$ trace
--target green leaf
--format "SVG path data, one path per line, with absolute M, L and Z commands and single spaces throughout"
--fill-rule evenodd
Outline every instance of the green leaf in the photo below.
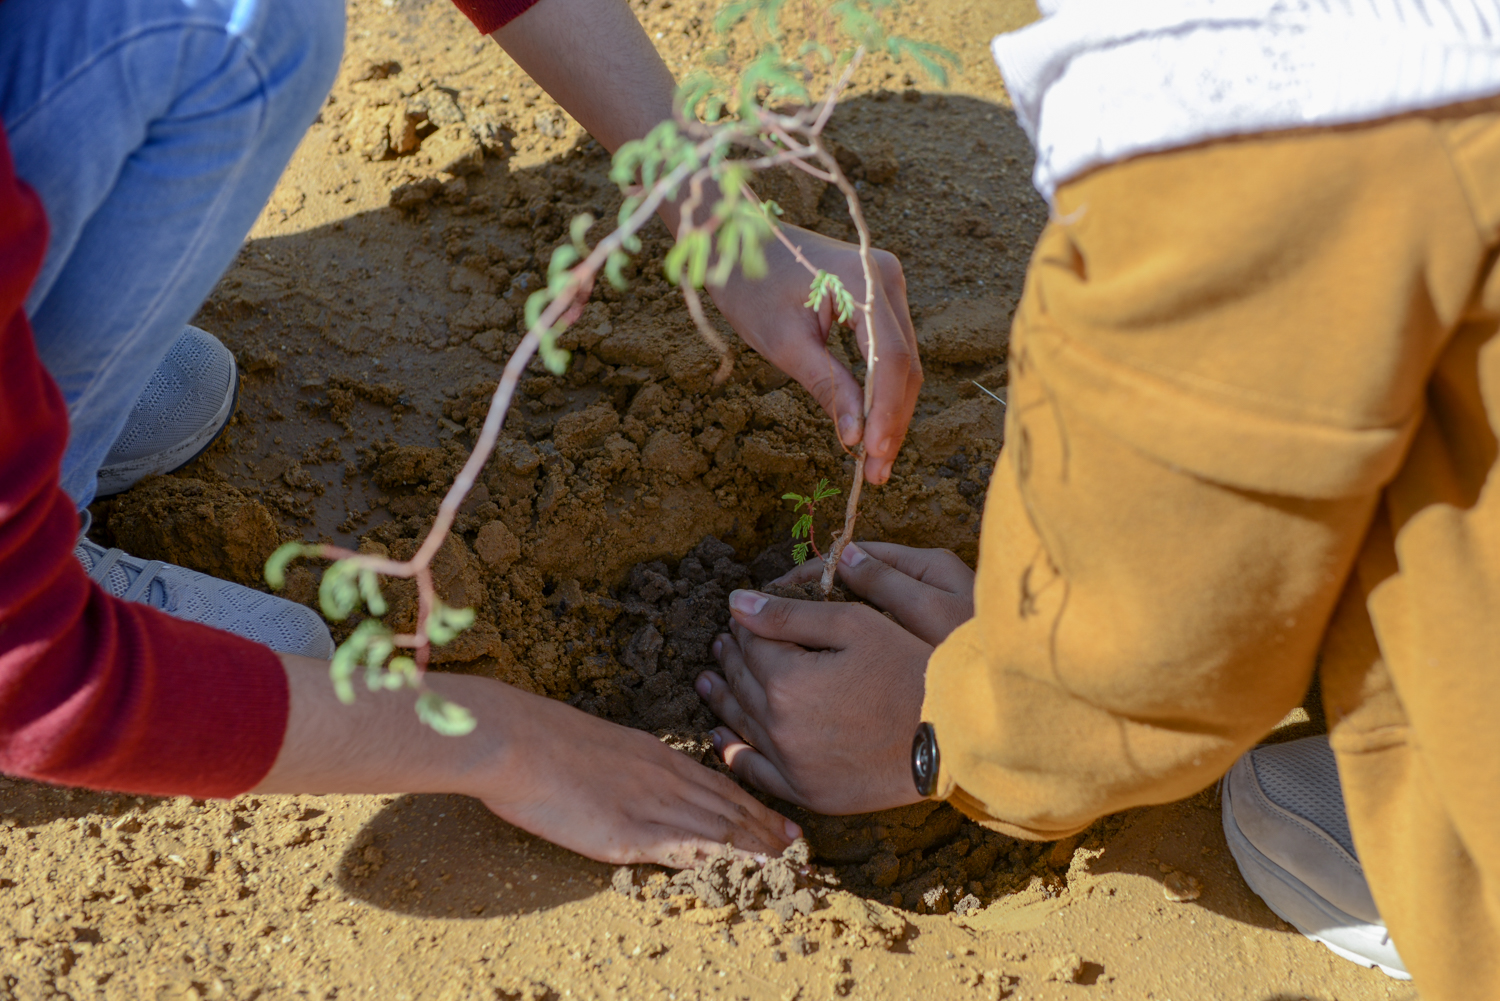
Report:
M 800 506 L 811 502 L 812 499 L 799 494 L 789 492 L 783 495 L 782 499 L 794 501 Z
M 810 537 L 813 519 L 813 515 L 809 512 L 801 515 L 795 523 L 791 530 L 791 534 L 793 538 L 799 538 Z
M 525 328 L 529 331 L 537 325 L 543 312 L 551 302 L 553 297 L 550 288 L 542 288 L 532 293 L 527 300 L 524 313 Z
M 267 560 L 264 571 L 267 582 L 274 590 L 280 590 L 285 584 L 285 571 L 291 561 L 304 555 L 315 555 L 319 547 L 310 547 L 298 542 L 288 542 L 277 548 Z
M 591 213 L 582 213 L 572 219 L 570 225 L 570 238 L 573 245 L 580 257 L 586 256 L 588 248 L 585 242 L 585 236 L 596 220 Z
M 555 286 L 559 277 L 566 278 L 568 269 L 581 259 L 580 251 L 572 244 L 562 244 L 555 249 L 550 260 L 548 271 L 549 286 Z
M 472 732 L 476 725 L 476 721 L 473 716 L 466 708 L 450 702 L 433 692 L 424 692 L 417 698 L 415 709 L 420 720 L 440 734 L 447 736 L 462 736 Z
M 624 198 L 619 212 L 617 218 L 618 228 L 624 228 L 627 224 L 630 217 L 639 207 L 642 201 L 640 197 L 632 195 Z
M 395 690 L 405 686 L 416 688 L 419 684 L 416 663 L 413 658 L 405 656 L 391 658 L 384 680 L 385 687 L 389 690 Z
M 720 87 L 719 83 L 711 75 L 701 72 L 695 72 L 687 77 L 678 87 L 674 99 L 674 104 L 678 112 L 686 116 L 691 115 L 700 103 L 708 102 Z
M 810 543 L 798 543 L 793 546 L 792 555 L 794 561 L 797 565 L 801 565 L 807 561 L 810 549 Z
M 336 650 L 330 665 L 330 676 L 337 696 L 344 704 L 351 704 L 355 697 L 351 681 L 353 673 L 363 663 L 367 669 L 367 684 L 373 691 L 380 686 L 377 680 L 384 662 L 394 650 L 392 633 L 384 624 L 374 619 L 365 619 Z
M 362 569 L 359 574 L 358 581 L 360 591 L 366 605 L 372 615 L 381 616 L 385 614 L 388 608 L 379 586 L 378 577 L 372 570 Z
M 334 621 L 343 621 L 359 606 L 360 594 L 357 578 L 360 567 L 347 560 L 342 560 L 335 563 L 325 571 L 319 589 L 320 605 L 325 616 Z
M 847 323 L 854 310 L 854 299 L 845 287 L 839 277 L 820 269 L 817 273 L 810 287 L 810 295 L 805 305 L 814 310 L 820 309 L 825 298 L 832 298 L 834 311 L 839 323 Z
M 629 255 L 622 250 L 615 250 L 606 258 L 605 269 L 606 278 L 615 289 L 623 291 L 629 284 L 623 274 L 623 268 L 630 260 Z
M 427 622 L 427 636 L 434 645 L 444 645 L 449 642 L 460 632 L 470 627 L 475 620 L 475 614 L 471 608 L 454 609 L 437 600 Z
M 664 271 L 673 284 L 682 284 L 684 267 L 687 271 L 687 279 L 695 288 L 702 286 L 710 249 L 710 235 L 706 230 L 696 229 L 691 231 L 682 239 L 678 241 L 668 253 L 664 262 Z
M 739 84 L 740 116 L 747 121 L 754 120 L 761 102 L 772 104 L 787 100 L 808 101 L 808 94 L 798 75 L 799 68 L 783 58 L 778 45 L 767 45 L 761 53 L 742 73 Z M 764 98 L 760 97 L 762 89 L 766 92 Z
M 555 327 L 552 331 L 548 331 L 539 345 L 539 353 L 545 366 L 552 374 L 560 376 L 566 374 L 571 360 L 571 351 L 557 347 L 555 341 L 558 331 Z
M 942 64 L 947 61 L 955 70 L 961 67 L 961 61 L 955 53 L 934 43 L 900 37 L 891 37 L 885 41 L 884 47 L 893 60 L 899 62 L 903 56 L 910 55 L 921 67 L 925 73 L 942 87 L 946 88 L 949 84 L 948 68 Z
M 351 640 L 347 640 L 336 649 L 330 664 L 330 678 L 338 700 L 347 706 L 355 701 L 355 693 L 350 679 L 358 664 L 358 658 L 351 644 Z

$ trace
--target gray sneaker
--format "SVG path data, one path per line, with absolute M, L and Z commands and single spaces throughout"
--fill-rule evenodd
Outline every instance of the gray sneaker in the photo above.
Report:
M 127 555 L 118 549 L 106 549 L 81 536 L 73 553 L 95 581 L 116 598 L 144 603 L 175 617 L 221 629 L 270 647 L 275 651 L 327 660 L 334 654 L 334 644 L 326 624 L 316 613 L 302 605 L 223 580 L 159 561 L 147 561 Z
M 170 472 L 188 463 L 210 446 L 227 425 L 235 410 L 239 384 L 237 367 L 232 353 L 211 334 L 188 325 L 152 376 L 98 472 L 98 497 L 121 493 L 146 476 Z
M 1278 916 L 1340 956 L 1400 980 L 1411 980 L 1376 907 L 1352 842 L 1335 761 L 1326 736 L 1315 736 L 1285 743 L 1257 747 L 1240 758 L 1221 782 L 1223 827 L 1231 851 L 1246 882 Z

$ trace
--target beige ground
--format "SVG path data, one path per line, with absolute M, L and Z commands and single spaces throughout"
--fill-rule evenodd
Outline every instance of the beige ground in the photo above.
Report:
M 963 916 L 869 909 L 847 894 L 792 922 L 630 901 L 609 889 L 611 871 L 516 831 L 461 797 L 264 797 L 210 804 L 69 792 L 0 779 L 0 998 L 726 998 L 1337 999 L 1414 998 L 1410 988 L 1342 961 L 1290 931 L 1247 891 L 1225 849 L 1213 793 L 1101 822 L 1078 843 L 1006 849 L 948 869 L 954 897 L 973 888 L 984 906 Z M 614 215 L 600 150 L 442 0 L 354 0 L 345 72 L 245 249 L 197 320 L 233 347 L 245 372 L 240 416 L 220 445 L 189 469 L 95 508 L 101 539 L 251 583 L 266 552 L 286 533 L 409 550 L 464 449 L 515 329 L 516 308 L 574 210 Z M 600 299 L 580 326 L 575 372 L 530 380 L 513 429 L 438 568 L 449 600 L 479 608 L 480 624 L 443 666 L 502 678 L 618 717 L 628 706 L 678 707 L 649 726 L 701 752 L 699 709 L 676 699 L 696 642 L 669 631 L 659 692 L 621 662 L 644 620 L 618 608 L 627 571 L 639 561 L 675 562 L 709 533 L 731 543 L 744 563 L 785 538 L 792 517 L 779 495 L 848 472 L 827 425 L 801 391 L 743 349 L 730 386 L 710 390 L 711 361 L 653 270 L 667 243 L 657 231 L 632 293 Z M 929 376 L 915 430 L 891 485 L 867 497 L 866 532 L 901 542 L 947 546 L 972 559 L 982 489 L 1001 436 L 999 410 L 969 382 L 1002 387 L 1004 331 L 1044 209 L 1028 185 L 1029 152 L 984 49 L 986 38 L 1035 16 L 1024 2 L 916 4 L 904 29 L 959 51 L 965 68 L 945 96 L 918 90 L 906 67 L 868 66 L 834 122 L 838 142 L 860 157 L 875 236 L 905 261 Z M 713 6 L 704 0 L 654 0 L 635 6 L 677 70 L 699 52 Z M 777 193 L 796 222 L 845 233 L 834 201 L 807 190 Z M 956 827 L 901 857 L 923 866 L 969 851 Z M 316 576 L 301 572 L 290 591 L 310 600 Z M 1196 884 L 1202 895 L 1175 903 L 1163 891 Z M 839 870 L 858 884 L 868 852 Z

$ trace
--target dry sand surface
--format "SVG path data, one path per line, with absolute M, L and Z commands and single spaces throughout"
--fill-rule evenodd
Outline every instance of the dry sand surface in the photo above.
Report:
M 721 998 L 1338 999 L 1415 998 L 1411 988 L 1333 957 L 1280 923 L 1244 886 L 1224 846 L 1215 793 L 1103 820 L 1082 837 L 1053 845 L 1014 842 L 931 805 L 843 820 L 803 816 L 819 869 L 777 863 L 757 873 L 723 863 L 696 878 L 610 868 L 544 844 L 458 796 L 244 797 L 226 804 L 73 792 L 0 779 L 0 998 L 237 999 Z M 346 60 L 334 91 L 240 255 L 196 320 L 233 348 L 244 372 L 240 413 L 224 438 L 192 467 L 95 506 L 97 537 L 133 551 L 256 585 L 265 555 L 284 537 L 326 538 L 402 556 L 412 551 L 467 447 L 516 330 L 520 306 L 575 211 L 611 218 L 618 204 L 602 150 L 443 0 L 352 0 Z M 631 291 L 599 295 L 569 337 L 575 367 L 561 379 L 537 371 L 436 569 L 448 602 L 477 608 L 479 625 L 440 653 L 440 668 L 489 675 L 647 729 L 709 764 L 707 712 L 690 689 L 731 587 L 766 580 L 785 564 L 791 513 L 781 494 L 848 475 L 848 462 L 810 398 L 739 343 L 734 377 L 713 389 L 714 359 L 659 276 L 668 235 L 655 228 Z M 865 494 L 866 537 L 951 548 L 972 562 L 985 486 L 1002 441 L 1001 408 L 972 384 L 1002 389 L 1007 323 L 1046 208 L 1029 187 L 1030 152 L 986 52 L 985 40 L 1036 15 L 1026 3 L 930 1 L 912 6 L 901 28 L 959 52 L 964 70 L 945 94 L 878 61 L 862 69 L 831 130 L 861 186 L 877 240 L 903 258 L 928 375 L 913 432 L 889 486 Z M 703 51 L 714 6 L 704 0 L 651 0 L 633 5 L 678 72 Z M 812 185 L 784 182 L 773 192 L 795 223 L 847 236 L 837 201 Z M 289 594 L 312 603 L 317 570 L 294 571 Z M 396 622 L 413 616 L 413 594 L 391 586 Z

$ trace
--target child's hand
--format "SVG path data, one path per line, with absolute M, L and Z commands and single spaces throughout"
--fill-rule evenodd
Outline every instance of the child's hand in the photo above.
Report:
M 729 779 L 672 750 L 650 734 L 603 721 L 553 699 L 526 697 L 524 711 L 508 716 L 507 748 L 500 766 L 481 783 L 495 791 L 477 793 L 488 808 L 511 824 L 591 858 L 617 864 L 652 862 L 679 868 L 690 867 L 729 841 L 746 852 L 778 854 L 801 833 L 795 824 L 768 808 Z
M 895 617 L 902 626 L 930 645 L 937 646 L 959 625 L 973 617 L 974 572 L 952 551 L 941 549 L 922 549 L 886 543 L 847 544 L 842 553 L 836 576 L 854 593 Z M 823 563 L 812 559 L 780 578 L 777 583 L 801 583 L 821 577 Z
M 911 778 L 910 755 L 924 694 L 924 674 L 932 646 L 866 605 L 785 600 L 749 590 L 731 594 L 732 635 L 721 635 L 712 648 L 723 673 L 703 672 L 696 688 L 727 726 L 714 731 L 715 745 L 735 773 L 756 787 L 818 812 L 837 814 L 860 813 L 912 803 L 921 799 Z
M 738 269 L 724 288 L 708 287 L 717 306 L 743 339 L 770 362 L 803 385 L 835 422 L 840 440 L 849 448 L 863 439 L 867 450 L 866 479 L 873 484 L 885 483 L 909 425 L 923 379 L 914 329 L 909 315 L 904 276 L 899 261 L 887 251 L 873 250 L 873 312 L 877 363 L 874 370 L 873 401 L 867 427 L 863 427 L 863 390 L 849 370 L 831 356 L 826 345 L 834 322 L 832 303 L 827 298 L 817 313 L 806 308 L 812 276 L 779 241 L 771 240 L 765 247 L 769 273 L 759 280 L 746 279 Z M 813 265 L 839 277 L 858 305 L 864 303 L 865 283 L 857 246 L 791 226 L 782 227 L 785 233 Z M 863 311 L 857 308 L 850 319 L 861 354 L 867 353 L 868 336 Z

